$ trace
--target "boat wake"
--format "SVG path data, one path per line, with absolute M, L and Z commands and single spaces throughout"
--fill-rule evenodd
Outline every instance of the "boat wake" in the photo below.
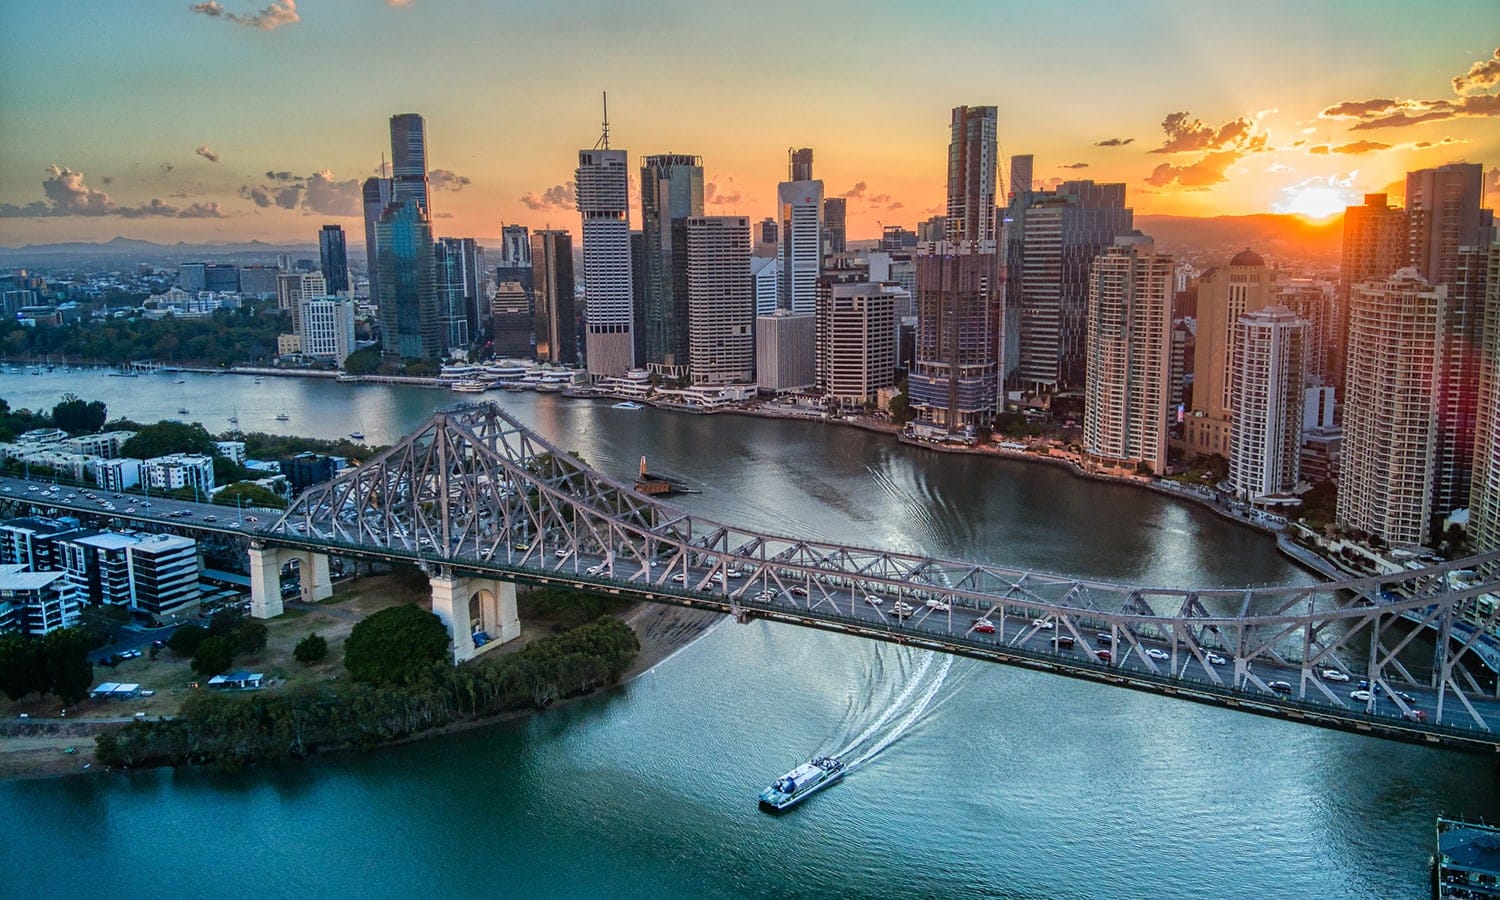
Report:
M 883 647 L 875 654 L 864 686 L 866 703 L 851 702 L 843 724 L 842 746 L 829 755 L 844 760 L 850 773 L 875 759 L 928 719 L 932 713 L 954 695 L 968 672 L 951 678 L 955 657 L 928 651 Z

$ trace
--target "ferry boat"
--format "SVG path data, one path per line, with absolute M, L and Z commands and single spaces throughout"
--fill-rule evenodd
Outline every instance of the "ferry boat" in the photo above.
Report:
M 847 772 L 845 764 L 835 757 L 823 757 L 819 756 L 787 773 L 759 794 L 759 804 L 762 809 L 771 812 L 785 811 L 814 793 L 840 780 Z
M 611 408 L 625 410 L 639 410 L 643 408 L 642 404 L 630 401 L 622 401 L 612 404 Z
M 276 421 L 290 421 L 290 416 L 285 413 L 280 413 L 274 417 Z
M 563 383 L 547 380 L 539 382 L 535 385 L 535 389 L 540 392 L 556 393 L 563 391 Z
M 454 381 L 450 386 L 451 390 L 456 392 L 475 393 L 481 393 L 487 390 L 492 386 L 488 381 L 473 379 Z

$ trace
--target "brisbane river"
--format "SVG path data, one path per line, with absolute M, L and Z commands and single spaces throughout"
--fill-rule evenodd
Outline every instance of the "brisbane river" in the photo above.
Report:
M 0 896 L 193 897 L 424 896 L 590 897 L 1424 898 L 1436 814 L 1500 817 L 1500 793 L 1494 761 L 1348 735 L 1054 676 L 776 624 L 725 622 L 639 679 L 607 693 L 523 720 L 400 746 L 236 773 L 182 770 L 0 783 Z M 614 476 L 630 478 L 640 459 L 703 490 L 678 501 L 695 512 L 769 531 L 966 558 L 1098 578 L 1189 587 L 1306 582 L 1311 578 L 1277 554 L 1273 540 L 1179 501 L 1129 487 L 1085 481 L 1046 465 L 934 453 L 857 430 L 738 416 L 698 416 L 531 394 L 488 394 L 540 433 Z M 404 386 L 345 385 L 326 380 L 193 375 L 122 378 L 95 373 L 0 374 L 0 395 L 14 408 L 50 408 L 65 391 L 108 402 L 111 417 L 188 419 L 223 432 L 234 414 L 241 429 L 335 438 L 360 430 L 371 443 L 392 443 L 435 410 L 469 396 Z M 780 818 L 757 812 L 755 794 L 781 773 L 819 753 L 837 753 L 855 765 L 847 779 Z

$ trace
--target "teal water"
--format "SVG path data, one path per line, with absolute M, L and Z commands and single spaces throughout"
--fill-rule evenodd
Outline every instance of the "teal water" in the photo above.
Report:
M 391 748 L 236 774 L 180 770 L 0 784 L 0 894 L 14 896 L 430 896 L 703 897 L 755 896 L 1226 897 L 1422 897 L 1435 814 L 1500 815 L 1500 791 L 1493 762 L 1299 726 L 1076 681 L 761 622 L 724 624 L 638 680 L 608 693 L 526 720 Z M 863 432 L 740 417 L 697 417 L 526 394 L 499 397 L 519 417 L 604 470 L 628 477 L 641 457 L 705 490 L 681 501 L 695 511 L 762 528 L 1102 577 L 1176 585 L 1306 582 L 1266 538 L 1156 494 L 1077 480 L 1050 468 L 918 451 Z M 186 405 L 213 431 L 235 411 L 246 429 L 392 440 L 456 396 L 430 390 L 237 377 L 123 378 L 0 375 L 0 394 L 14 407 L 51 405 L 65 389 L 109 402 L 112 414 L 155 419 Z M 830 751 L 860 762 L 845 780 L 781 818 L 758 813 L 754 795 L 777 775 L 813 755 Z

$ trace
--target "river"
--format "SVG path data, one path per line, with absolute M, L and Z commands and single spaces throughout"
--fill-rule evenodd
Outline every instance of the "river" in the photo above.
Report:
M 165 771 L 0 783 L 0 895 L 268 897 L 308 895 L 646 897 L 986 896 L 1011 898 L 1424 897 L 1435 814 L 1500 817 L 1500 790 L 1493 762 L 1301 726 L 1099 685 L 762 622 L 724 624 L 630 685 L 523 721 L 395 747 L 240 773 Z M 932 453 L 857 430 L 736 416 L 696 416 L 533 394 L 492 395 L 539 432 L 604 470 L 628 478 L 640 458 L 704 491 L 679 500 L 692 511 L 759 528 L 1088 576 L 1183 586 L 1306 582 L 1310 578 L 1276 553 L 1273 541 L 1188 504 L 1128 487 L 1082 481 L 1049 466 Z M 219 432 L 235 414 L 242 429 L 336 437 L 361 430 L 371 442 L 390 443 L 460 395 L 410 387 L 340 385 L 332 381 L 197 375 L 125 378 L 89 373 L 0 376 L 0 395 L 14 407 L 51 407 L 65 390 L 109 403 L 111 417 L 194 419 Z M 774 777 L 818 752 L 861 761 L 844 781 L 781 818 L 757 812 L 754 795 Z

